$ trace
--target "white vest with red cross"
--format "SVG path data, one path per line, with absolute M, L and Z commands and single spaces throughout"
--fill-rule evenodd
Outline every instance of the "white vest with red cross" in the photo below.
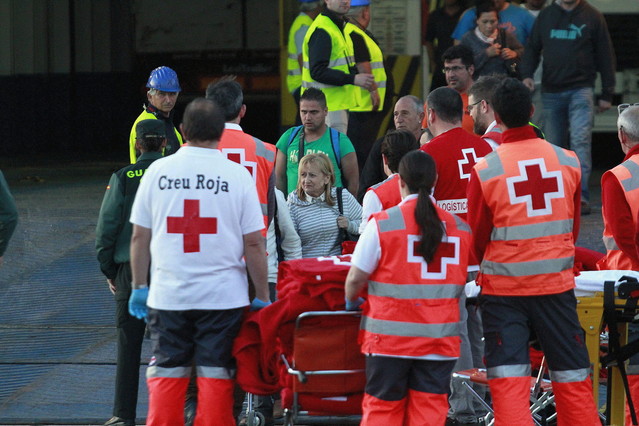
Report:
M 460 349 L 458 300 L 465 285 L 471 237 L 469 227 L 461 219 L 436 207 L 437 213 L 445 228 L 445 234 L 432 261 L 427 264 L 419 252 L 421 233 L 414 217 L 417 198 L 406 201 L 402 204 L 373 215 L 379 235 L 381 254 L 376 270 L 370 275 L 368 285 L 368 303 L 364 309 L 362 321 L 362 352 L 382 355 L 421 358 L 436 356 L 458 358 Z

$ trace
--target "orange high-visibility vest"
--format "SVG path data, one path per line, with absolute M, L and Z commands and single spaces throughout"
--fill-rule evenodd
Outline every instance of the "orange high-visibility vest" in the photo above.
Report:
M 460 342 L 458 323 L 460 319 L 458 300 L 465 286 L 471 237 L 468 225 L 457 217 L 435 206 L 438 215 L 445 227 L 445 235 L 432 261 L 427 264 L 418 252 L 418 244 L 422 235 L 413 216 L 418 199 L 414 198 L 390 209 L 374 214 L 379 235 L 381 255 L 377 268 L 368 279 L 368 302 L 364 308 L 362 320 L 362 352 L 392 356 L 421 357 L 429 355 L 439 355 L 453 358 L 459 356 Z
M 630 208 L 632 217 L 635 224 L 639 213 L 639 154 L 635 154 L 621 164 L 606 172 L 606 174 L 612 174 L 619 182 L 624 194 L 627 203 Z M 598 262 L 599 269 L 623 270 L 639 270 L 639 264 L 636 263 L 622 251 L 618 247 L 611 232 L 604 214 L 604 222 L 603 241 L 607 251 L 606 256 Z
M 400 203 L 402 200 L 398 180 L 399 174 L 393 174 L 383 181 L 370 187 L 367 191 L 373 191 L 377 196 L 382 206 L 383 210 L 393 207 Z
M 250 173 L 255 181 L 263 217 L 264 215 L 265 229 L 261 232 L 265 235 L 269 225 L 268 220 L 268 198 L 269 180 L 274 171 L 274 164 L 276 151 L 275 147 L 239 130 L 226 128 L 223 133 L 217 148 L 229 159 L 245 167 Z
M 512 296 L 555 294 L 574 288 L 573 264 L 575 252 L 573 230 L 573 222 L 575 211 L 574 200 L 575 192 L 579 190 L 581 177 L 580 164 L 574 152 L 562 149 L 543 140 L 534 138 L 500 145 L 497 150 L 483 158 L 475 167 L 486 203 L 493 213 L 493 229 L 481 265 L 478 280 L 484 294 Z

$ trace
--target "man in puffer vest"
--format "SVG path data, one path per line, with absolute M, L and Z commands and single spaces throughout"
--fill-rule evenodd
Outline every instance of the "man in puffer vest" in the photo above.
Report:
M 535 332 L 545 352 L 553 388 L 559 425 L 580 425 L 599 426 L 600 422 L 592 391 L 589 360 L 583 332 L 576 313 L 575 283 L 573 271 L 575 248 L 579 227 L 581 193 L 580 188 L 581 172 L 579 162 L 575 154 L 538 138 L 528 122 L 533 112 L 531 94 L 520 81 L 508 78 L 498 86 L 491 100 L 497 122 L 503 130 L 502 145 L 477 163 L 472 172 L 468 189 L 468 220 L 473 233 L 475 252 L 481 263 L 477 281 L 482 287 L 480 302 L 484 329 L 486 366 L 495 412 L 495 425 L 533 425 L 529 407 L 531 375 L 529 344 L 531 332 Z

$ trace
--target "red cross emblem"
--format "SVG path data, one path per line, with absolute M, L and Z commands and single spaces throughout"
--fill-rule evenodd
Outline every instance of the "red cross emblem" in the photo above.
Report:
M 464 158 L 458 160 L 458 164 L 460 179 L 470 179 L 470 174 L 472 169 L 477 162 L 482 157 L 477 158 L 474 148 L 467 148 L 461 150 Z
M 175 217 L 171 216 L 167 217 L 167 233 L 172 233 L 183 234 L 183 245 L 184 253 L 200 252 L 200 234 L 217 234 L 217 219 L 210 217 L 200 217 L 200 200 L 194 200 L 184 199 L 184 217 Z
M 421 266 L 421 277 L 425 279 L 442 279 L 446 278 L 447 268 L 448 265 L 458 265 L 460 260 L 460 238 L 455 236 L 444 236 L 433 259 L 427 264 L 419 252 L 419 244 L 421 240 L 421 236 L 417 235 L 408 235 L 408 263 L 419 263 Z
M 226 148 L 222 149 L 222 153 L 230 160 L 245 167 L 249 172 L 253 178 L 254 181 L 256 181 L 257 169 L 257 163 L 253 161 L 246 161 L 245 149 L 236 149 Z
M 554 198 L 562 198 L 564 195 L 563 180 L 560 171 L 547 171 L 543 157 L 518 162 L 520 175 L 507 178 L 507 186 L 511 204 L 525 203 L 526 205 L 528 216 L 538 216 L 552 213 L 552 205 L 551 200 Z

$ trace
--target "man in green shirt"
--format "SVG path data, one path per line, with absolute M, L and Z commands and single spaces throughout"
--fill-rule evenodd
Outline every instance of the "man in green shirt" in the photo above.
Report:
M 301 127 L 294 127 L 288 130 L 281 136 L 276 145 L 277 149 L 276 166 L 277 188 L 286 194 L 295 190 L 297 185 L 299 160 L 306 154 L 323 152 L 331 159 L 334 168 L 336 187 L 346 187 L 350 193 L 356 195 L 359 183 L 359 172 L 356 154 L 353 145 L 346 135 L 328 127 L 325 122 L 328 112 L 325 96 L 321 90 L 314 88 L 309 88 L 300 97 L 300 116 L 303 123 Z
M 136 163 L 120 169 L 111 176 L 102 204 L 96 229 L 96 251 L 101 270 L 107 278 L 109 289 L 115 296 L 116 306 L 118 345 L 117 365 L 113 417 L 104 425 L 113 426 L 124 426 L 135 425 L 139 378 L 139 369 L 142 343 L 145 329 L 145 322 L 130 316 L 128 309 L 128 300 L 131 292 L 130 245 L 132 225 L 129 221 L 132 206 L 140 181 L 146 170 L 154 161 L 162 157 L 162 152 L 167 142 L 165 124 L 162 120 L 146 119 L 138 122 L 135 127 L 136 132 L 135 147 L 141 154 L 137 159 Z

